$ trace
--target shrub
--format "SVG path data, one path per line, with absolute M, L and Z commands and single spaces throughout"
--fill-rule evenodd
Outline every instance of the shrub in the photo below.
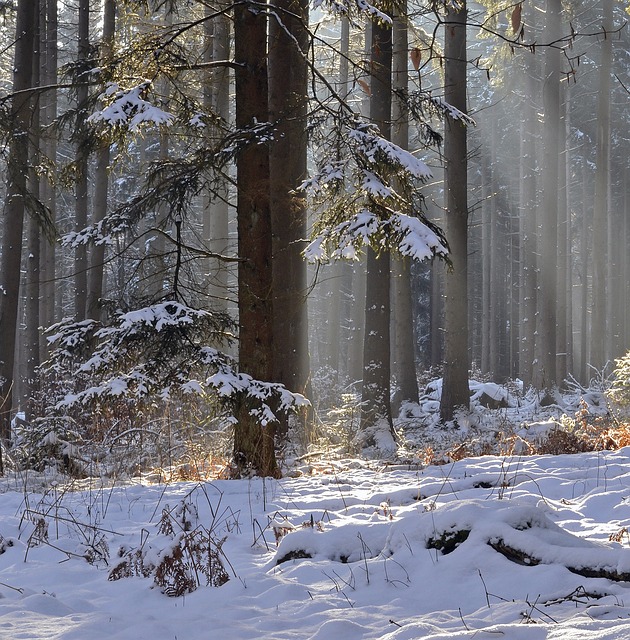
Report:
M 614 372 L 614 380 L 612 386 L 608 392 L 608 397 L 617 405 L 627 411 L 630 406 L 630 350 L 623 357 L 616 360 L 616 366 Z

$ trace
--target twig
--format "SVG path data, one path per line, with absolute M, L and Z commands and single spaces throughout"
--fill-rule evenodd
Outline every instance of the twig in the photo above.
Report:
M 0 585 L 5 587 L 16 591 L 22 594 L 24 593 L 24 589 L 15 587 L 12 586 L 3 582 L 0 582 Z
M 487 606 L 490 610 L 491 607 L 489 598 L 489 594 L 487 588 L 487 586 L 480 570 L 478 568 L 478 573 L 484 587 Z
M 365 568 L 367 584 L 370 584 L 369 572 L 368 561 L 367 563 L 368 557 L 368 552 L 372 553 L 369 548 L 365 542 L 360 532 L 357 535 L 357 536 L 361 542 L 363 551 L 363 557 Z
M 269 545 L 264 537 L 264 531 L 260 524 L 255 517 L 252 521 L 252 527 L 254 534 L 254 539 L 252 545 L 252 547 L 256 545 L 261 536 L 268 551 L 270 551 Z M 258 536 L 255 535 L 255 525 L 259 526 L 258 527 L 260 532 Z
M 464 626 L 466 630 L 466 631 L 470 631 L 470 630 L 464 619 L 461 609 L 461 607 L 458 609 L 461 621 Z

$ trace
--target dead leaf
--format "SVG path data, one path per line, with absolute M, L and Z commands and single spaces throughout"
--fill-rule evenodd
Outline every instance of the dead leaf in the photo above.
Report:
M 410 51 L 410 58 L 412 63 L 415 70 L 418 71 L 422 57 L 421 51 L 417 46 Z
M 513 33 L 517 34 L 521 25 L 522 8 L 522 4 L 520 2 L 514 9 L 511 16 L 511 22 Z
M 357 82 L 368 96 L 371 96 L 371 89 L 369 84 L 363 80 L 361 79 L 357 79 Z

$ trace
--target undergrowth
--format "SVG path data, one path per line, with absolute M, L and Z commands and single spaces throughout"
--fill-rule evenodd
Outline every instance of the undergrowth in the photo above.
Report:
M 192 502 L 182 501 L 173 510 L 166 506 L 162 511 L 156 534 L 143 530 L 139 546 L 121 546 L 118 551 L 118 561 L 109 572 L 108 579 L 112 581 L 135 576 L 152 577 L 155 585 L 167 596 L 178 597 L 194 591 L 200 586 L 210 586 L 217 587 L 226 583 L 230 577 L 224 565 L 225 556 L 222 547 L 227 537 L 217 538 L 212 529 L 200 524 L 196 507 Z
M 394 423 L 399 448 L 397 461 L 420 465 L 441 464 L 481 455 L 504 455 L 568 454 L 630 446 L 630 421 L 628 417 L 630 364 L 627 356 L 619 361 L 614 376 L 599 374 L 588 389 L 571 379 L 567 391 L 554 394 L 557 404 L 541 407 L 541 396 L 532 390 L 524 390 L 518 380 L 497 386 L 476 371 L 471 382 L 471 411 L 458 413 L 455 422 L 444 425 L 439 420 L 440 381 L 435 371 L 422 377 L 419 404 L 403 404 Z M 11 446 L 6 452 L 7 467 L 15 471 L 50 471 L 74 478 L 105 477 L 119 479 L 141 476 L 153 482 L 200 481 L 231 476 L 232 422 L 216 403 L 193 397 L 185 405 L 158 401 L 139 404 L 122 399 L 100 404 L 94 412 L 75 408 L 66 414 L 28 423 L 21 419 L 15 421 Z M 317 473 L 328 470 L 329 461 L 360 457 L 360 388 L 326 369 L 313 377 L 314 419 L 306 428 L 302 421 L 293 420 L 288 442 L 283 442 L 279 457 L 288 473 Z M 44 410 L 43 396 L 39 400 Z

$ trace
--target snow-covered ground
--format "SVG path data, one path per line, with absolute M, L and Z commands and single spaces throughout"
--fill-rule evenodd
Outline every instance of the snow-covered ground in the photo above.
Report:
M 630 448 L 618 451 L 558 456 L 475 458 L 423 469 L 375 466 L 354 459 L 326 464 L 329 473 L 279 480 L 249 480 L 145 485 L 64 487 L 60 484 L 35 493 L 21 488 L 34 482 L 25 476 L 3 479 L 0 500 L 0 639 L 122 640 L 293 639 L 344 640 L 379 638 L 388 640 L 490 638 L 517 640 L 621 639 L 630 637 L 630 580 L 630 556 Z M 168 597 L 155 584 L 151 570 L 177 542 L 196 533 L 222 543 L 224 565 L 231 579 L 221 587 L 206 586 L 206 577 L 200 573 L 202 586 L 181 597 Z M 126 559 L 127 573 L 140 573 L 143 565 L 149 575 L 107 580 L 114 567 Z M 607 577 L 586 577 L 591 570 Z

